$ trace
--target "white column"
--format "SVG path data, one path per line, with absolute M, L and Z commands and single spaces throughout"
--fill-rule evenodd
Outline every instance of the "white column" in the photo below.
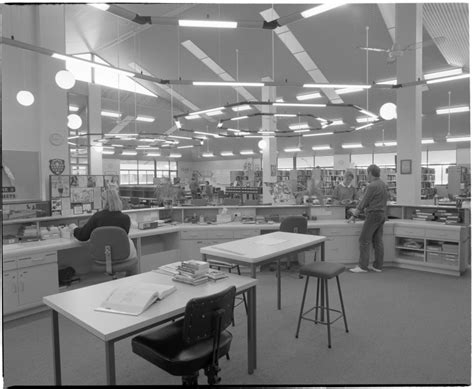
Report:
M 422 127 L 421 115 L 422 109 L 422 86 L 412 86 L 414 87 L 398 88 L 397 93 L 397 165 L 397 203 L 413 205 L 420 203 L 421 189 L 421 149 Z M 414 43 L 422 41 L 422 4 L 396 4 L 396 41 L 402 48 Z M 417 80 L 422 77 L 422 53 L 421 48 L 413 51 L 406 51 L 396 60 L 397 68 L 397 77 L 398 83 L 402 83 Z M 411 160 L 411 174 L 401 174 L 400 167 L 403 160 Z
M 88 94 L 88 133 L 102 133 L 101 120 L 101 86 L 89 83 Z M 103 175 L 103 168 L 101 148 L 97 147 L 90 147 L 90 174 L 95 175 Z M 95 135 L 90 137 L 91 145 L 95 139 L 96 140 L 100 139 L 101 135 Z
M 275 137 L 264 136 L 265 146 L 262 150 L 262 176 L 263 198 L 263 203 L 272 203 L 272 198 L 264 183 L 267 182 L 271 183 L 277 180 L 276 172 L 277 168 L 277 143 Z M 276 118 L 272 115 L 262 115 L 262 128 L 266 131 L 276 131 Z M 276 97 L 276 87 L 262 87 L 262 101 L 275 101 Z M 262 105 L 262 113 L 274 113 L 276 110 L 274 106 L 270 105 Z M 261 81 L 270 81 L 270 77 L 264 77 Z

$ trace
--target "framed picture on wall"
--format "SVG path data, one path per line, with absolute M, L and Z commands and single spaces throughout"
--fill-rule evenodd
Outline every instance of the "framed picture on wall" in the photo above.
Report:
M 400 160 L 400 174 L 411 174 L 412 172 L 412 160 L 408 159 L 404 160 Z

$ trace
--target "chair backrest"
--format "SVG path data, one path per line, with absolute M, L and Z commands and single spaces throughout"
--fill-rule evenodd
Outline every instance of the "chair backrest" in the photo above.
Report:
M 287 217 L 281 222 L 280 227 L 280 231 L 287 232 L 291 232 L 305 234 L 307 233 L 307 220 L 305 217 L 301 216 L 291 216 Z
M 124 229 L 114 226 L 105 226 L 103 227 L 99 227 L 93 230 L 89 241 L 90 245 L 90 253 L 94 261 L 106 261 L 106 253 L 110 251 L 111 255 L 112 261 L 119 261 L 127 259 L 130 254 L 130 247 L 128 235 Z
M 188 301 L 185 309 L 183 333 L 183 341 L 187 344 L 192 344 L 204 339 L 212 338 L 217 332 L 221 332 L 229 326 L 232 322 L 233 313 L 236 290 L 236 286 L 232 286 L 224 290 L 215 294 L 203 297 L 194 298 Z

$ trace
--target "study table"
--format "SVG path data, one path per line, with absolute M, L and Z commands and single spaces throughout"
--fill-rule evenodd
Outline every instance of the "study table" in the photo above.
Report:
M 277 261 L 277 307 L 281 310 L 281 282 L 280 259 L 290 254 L 295 254 L 302 251 L 307 251 L 315 249 L 314 259 L 316 260 L 317 247 L 321 247 L 321 261 L 325 261 L 325 236 L 283 232 L 278 231 L 271 233 L 227 242 L 211 246 L 203 247 L 200 250 L 203 260 L 210 258 L 245 266 L 250 266 L 251 278 L 256 278 L 257 266 L 267 263 Z
M 44 297 L 43 302 L 52 309 L 53 352 L 55 384 L 61 386 L 61 366 L 58 313 L 62 315 L 80 326 L 102 341 L 105 347 L 107 385 L 115 385 L 116 380 L 115 371 L 115 357 L 114 348 L 115 342 L 135 334 L 170 321 L 184 314 L 186 303 L 192 298 L 205 296 L 219 292 L 234 284 L 238 294 L 247 292 L 248 310 L 247 321 L 248 373 L 252 374 L 256 366 L 256 280 L 252 278 L 230 274 L 228 278 L 212 281 L 196 286 L 189 285 L 173 282 L 170 276 L 152 272 L 148 272 Z M 138 284 L 143 282 L 170 284 L 176 285 L 177 290 L 166 298 L 157 302 L 140 315 L 136 316 L 94 311 L 102 303 L 117 286 Z

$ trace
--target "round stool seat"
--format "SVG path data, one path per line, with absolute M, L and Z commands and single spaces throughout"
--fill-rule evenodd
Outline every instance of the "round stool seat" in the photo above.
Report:
M 335 263 L 321 262 L 315 262 L 301 267 L 299 274 L 303 276 L 307 276 L 328 279 L 330 279 L 337 276 L 345 271 L 345 266 L 340 264 Z

